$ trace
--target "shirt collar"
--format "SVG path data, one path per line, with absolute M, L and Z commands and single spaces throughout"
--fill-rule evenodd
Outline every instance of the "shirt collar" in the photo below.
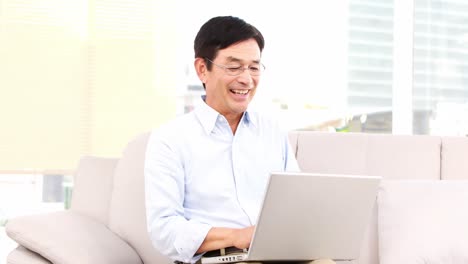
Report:
M 246 111 L 245 111 L 243 116 L 241 120 L 244 124 L 249 125 L 257 126 L 257 121 L 256 116 L 252 113 L 253 112 L 248 110 Z
M 209 134 L 212 132 L 216 124 L 218 117 L 221 116 L 218 112 L 206 104 L 205 100 L 206 96 L 202 94 L 201 98 L 203 102 L 196 108 L 194 112 L 201 124 L 206 133 Z M 252 125 L 256 126 L 257 120 L 254 114 L 247 110 L 241 119 L 240 123 L 247 125 L 253 124 Z

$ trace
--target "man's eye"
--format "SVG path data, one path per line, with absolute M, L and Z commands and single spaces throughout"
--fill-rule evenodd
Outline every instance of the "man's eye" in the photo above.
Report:
M 257 72 L 261 69 L 257 66 L 251 66 L 250 65 L 249 70 L 253 72 Z
M 225 68 L 228 69 L 226 70 L 233 72 L 237 72 L 243 67 L 239 66 L 229 66 Z

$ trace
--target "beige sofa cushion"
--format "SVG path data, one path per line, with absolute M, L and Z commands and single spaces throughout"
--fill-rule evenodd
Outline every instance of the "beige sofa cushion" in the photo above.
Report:
M 441 142 L 439 137 L 398 135 L 367 134 L 368 140 L 366 153 L 366 168 L 365 173 L 369 175 L 379 175 L 384 177 L 384 179 L 423 179 L 436 180 L 440 179 L 440 146 Z M 378 234 L 377 207 L 375 207 L 372 215 L 371 222 L 364 240 L 359 264 L 371 264 L 378 263 L 379 254 L 378 243 Z
M 337 133 L 304 131 L 298 134 L 297 159 L 300 167 L 303 171 L 328 173 L 374 175 L 382 176 L 386 179 L 429 179 L 436 180 L 440 178 L 440 152 L 441 142 L 440 137 L 424 136 L 385 135 L 357 133 Z M 374 264 L 379 263 L 377 224 L 377 206 L 373 212 L 363 243 L 358 264 Z
M 19 245 L 16 249 L 10 252 L 7 258 L 7 264 L 51 264 L 53 263 L 44 258 L 40 255 L 25 248 Z
M 417 135 L 419 136 L 399 135 L 367 134 L 368 138 L 366 156 L 366 173 L 370 175 L 378 175 L 382 176 L 386 179 L 423 179 L 440 180 L 440 157 L 441 141 L 440 137 Z
M 313 172 L 378 175 L 388 179 L 440 179 L 440 158 L 441 138 L 432 136 L 413 136 L 395 135 L 352 133 L 303 132 L 298 135 L 297 159 L 302 170 Z
M 442 137 L 441 163 L 441 178 L 444 180 L 455 180 L 468 179 L 468 137 Z
M 152 245 L 147 231 L 144 194 L 144 160 L 149 133 L 140 136 L 133 140 L 126 148 L 116 168 L 114 179 L 114 185 L 110 208 L 109 228 L 127 241 L 138 253 L 145 264 L 156 264 L 173 263 L 169 259 L 161 255 Z
M 71 210 L 90 217 L 106 225 L 108 224 L 109 207 L 113 175 L 117 163 L 117 159 L 93 157 L 89 156 L 81 159 L 77 170 L 75 174 L 74 181 L 73 193 L 72 197 Z
M 379 212 L 379 232 L 380 264 L 413 263 L 468 264 L 468 206 L 468 181 L 413 180 L 405 179 L 406 180 L 383 181 L 381 186 L 378 200 Z
M 140 258 L 132 248 L 102 224 L 92 218 L 70 211 L 62 211 L 53 213 L 26 216 L 14 218 L 9 221 L 6 227 L 6 232 L 14 241 L 30 250 L 39 254 L 53 263 L 68 264 L 98 263 L 103 264 L 142 264 Z
M 359 134 L 347 133 L 345 137 L 340 133 L 315 132 L 305 131 L 301 131 L 298 136 L 297 143 L 297 161 L 302 171 L 311 172 L 315 172 L 344 174 L 365 174 L 367 163 L 366 160 L 367 138 L 366 134 Z

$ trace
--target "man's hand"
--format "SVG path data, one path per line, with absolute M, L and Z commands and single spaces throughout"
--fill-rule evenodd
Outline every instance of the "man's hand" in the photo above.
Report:
M 256 226 L 251 226 L 241 229 L 236 229 L 233 235 L 233 246 L 240 249 L 244 249 L 249 248 L 255 227 Z
M 231 247 L 233 246 L 240 249 L 244 249 L 250 247 L 250 243 L 254 232 L 255 226 L 252 226 L 240 229 L 216 227 L 212 228 L 208 233 L 205 239 L 197 251 L 197 253 L 200 253 L 217 249 Z

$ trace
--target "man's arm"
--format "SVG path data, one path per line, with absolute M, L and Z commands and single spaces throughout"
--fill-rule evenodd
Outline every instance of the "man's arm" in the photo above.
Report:
M 213 226 L 196 221 L 187 220 L 184 216 L 184 209 L 183 204 L 184 200 L 185 184 L 184 170 L 181 156 L 178 152 L 174 143 L 177 139 L 176 136 L 166 131 L 158 131 L 151 134 L 147 146 L 144 172 L 145 176 L 145 203 L 146 209 L 147 227 L 153 246 L 163 254 L 174 260 L 185 262 L 192 262 L 196 251 L 203 242 L 207 234 Z
M 197 254 L 209 251 L 233 246 L 240 249 L 244 249 L 249 247 L 255 226 L 246 227 L 246 228 L 238 229 L 231 228 L 215 227 L 211 228 L 207 235 L 205 239 L 197 251 Z

